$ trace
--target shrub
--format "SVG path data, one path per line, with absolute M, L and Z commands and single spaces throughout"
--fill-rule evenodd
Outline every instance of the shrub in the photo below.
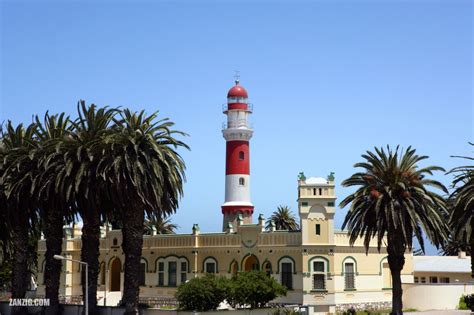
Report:
M 265 306 L 270 301 L 281 295 L 286 295 L 287 289 L 273 278 L 268 276 L 265 272 L 253 271 L 248 272 L 242 272 L 233 277 L 229 283 L 229 290 L 227 296 L 227 302 L 233 306 L 239 305 L 243 306 L 248 305 L 252 308 L 260 308 Z
M 459 301 L 458 309 L 463 310 L 473 309 L 472 308 L 472 307 L 474 303 L 474 295 L 462 295 Z
M 203 277 L 199 278 L 194 278 L 179 286 L 177 290 L 176 295 L 180 309 L 192 311 L 207 311 L 216 309 L 225 298 L 228 284 L 228 280 L 223 277 L 217 277 L 212 274 L 207 274 Z

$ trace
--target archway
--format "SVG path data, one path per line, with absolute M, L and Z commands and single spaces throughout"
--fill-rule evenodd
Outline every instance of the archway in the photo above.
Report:
M 259 270 L 259 263 L 257 257 L 254 255 L 249 255 L 244 259 L 243 266 L 243 271 L 246 271 Z
M 110 265 L 110 291 L 120 291 L 121 289 L 121 264 L 120 259 L 117 258 L 113 259 Z

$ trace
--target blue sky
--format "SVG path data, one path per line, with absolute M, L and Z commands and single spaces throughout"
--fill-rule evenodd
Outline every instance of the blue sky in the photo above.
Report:
M 353 167 L 365 150 L 384 145 L 414 146 L 420 153 L 431 156 L 427 163 L 450 168 L 462 163 L 449 155 L 472 155 L 468 141 L 473 141 L 472 46 L 472 1 L 438 1 L 133 1 L 126 2 L 98 1 L 1 1 L 1 50 L 0 121 L 30 122 L 32 114 L 64 111 L 74 116 L 77 100 L 81 99 L 101 105 L 119 106 L 156 111 L 176 122 L 176 128 L 191 134 L 185 140 L 193 150 L 181 152 L 188 166 L 184 200 L 173 219 L 180 227 L 181 232 L 190 232 L 193 223 L 199 223 L 202 231 L 220 231 L 222 222 L 220 207 L 224 199 L 225 142 L 221 134 L 221 123 L 226 119 L 220 108 L 233 81 L 234 70 L 240 70 L 242 85 L 246 87 L 254 107 L 253 119 L 255 132 L 251 145 L 252 196 L 256 214 L 263 213 L 268 217 L 280 204 L 289 205 L 296 213 L 296 175 L 302 170 L 309 176 L 324 176 L 335 171 L 339 201 L 352 190 L 340 187 L 340 182 L 355 171 Z M 337 209 L 336 227 L 342 223 L 346 209 Z M 449 185 L 451 178 L 438 172 L 435 178 Z

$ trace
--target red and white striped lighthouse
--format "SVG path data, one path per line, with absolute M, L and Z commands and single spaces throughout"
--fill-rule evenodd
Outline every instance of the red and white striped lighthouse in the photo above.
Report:
M 226 231 L 230 222 L 235 229 L 240 214 L 244 224 L 251 224 L 254 207 L 251 202 L 250 193 L 250 158 L 249 141 L 252 136 L 253 131 L 249 123 L 249 116 L 252 112 L 252 108 L 248 101 L 248 95 L 246 90 L 242 87 L 237 79 L 234 86 L 230 89 L 227 95 L 227 103 L 224 107 L 223 113 L 227 115 L 227 121 L 224 125 L 223 130 L 223 135 L 226 141 L 226 171 L 225 194 L 225 201 L 222 206 L 223 220 L 223 230 Z

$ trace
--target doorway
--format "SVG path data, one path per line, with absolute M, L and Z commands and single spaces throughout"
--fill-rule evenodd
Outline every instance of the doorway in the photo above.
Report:
M 111 263 L 110 268 L 110 291 L 121 291 L 121 264 L 120 259 L 116 258 L 114 258 Z

